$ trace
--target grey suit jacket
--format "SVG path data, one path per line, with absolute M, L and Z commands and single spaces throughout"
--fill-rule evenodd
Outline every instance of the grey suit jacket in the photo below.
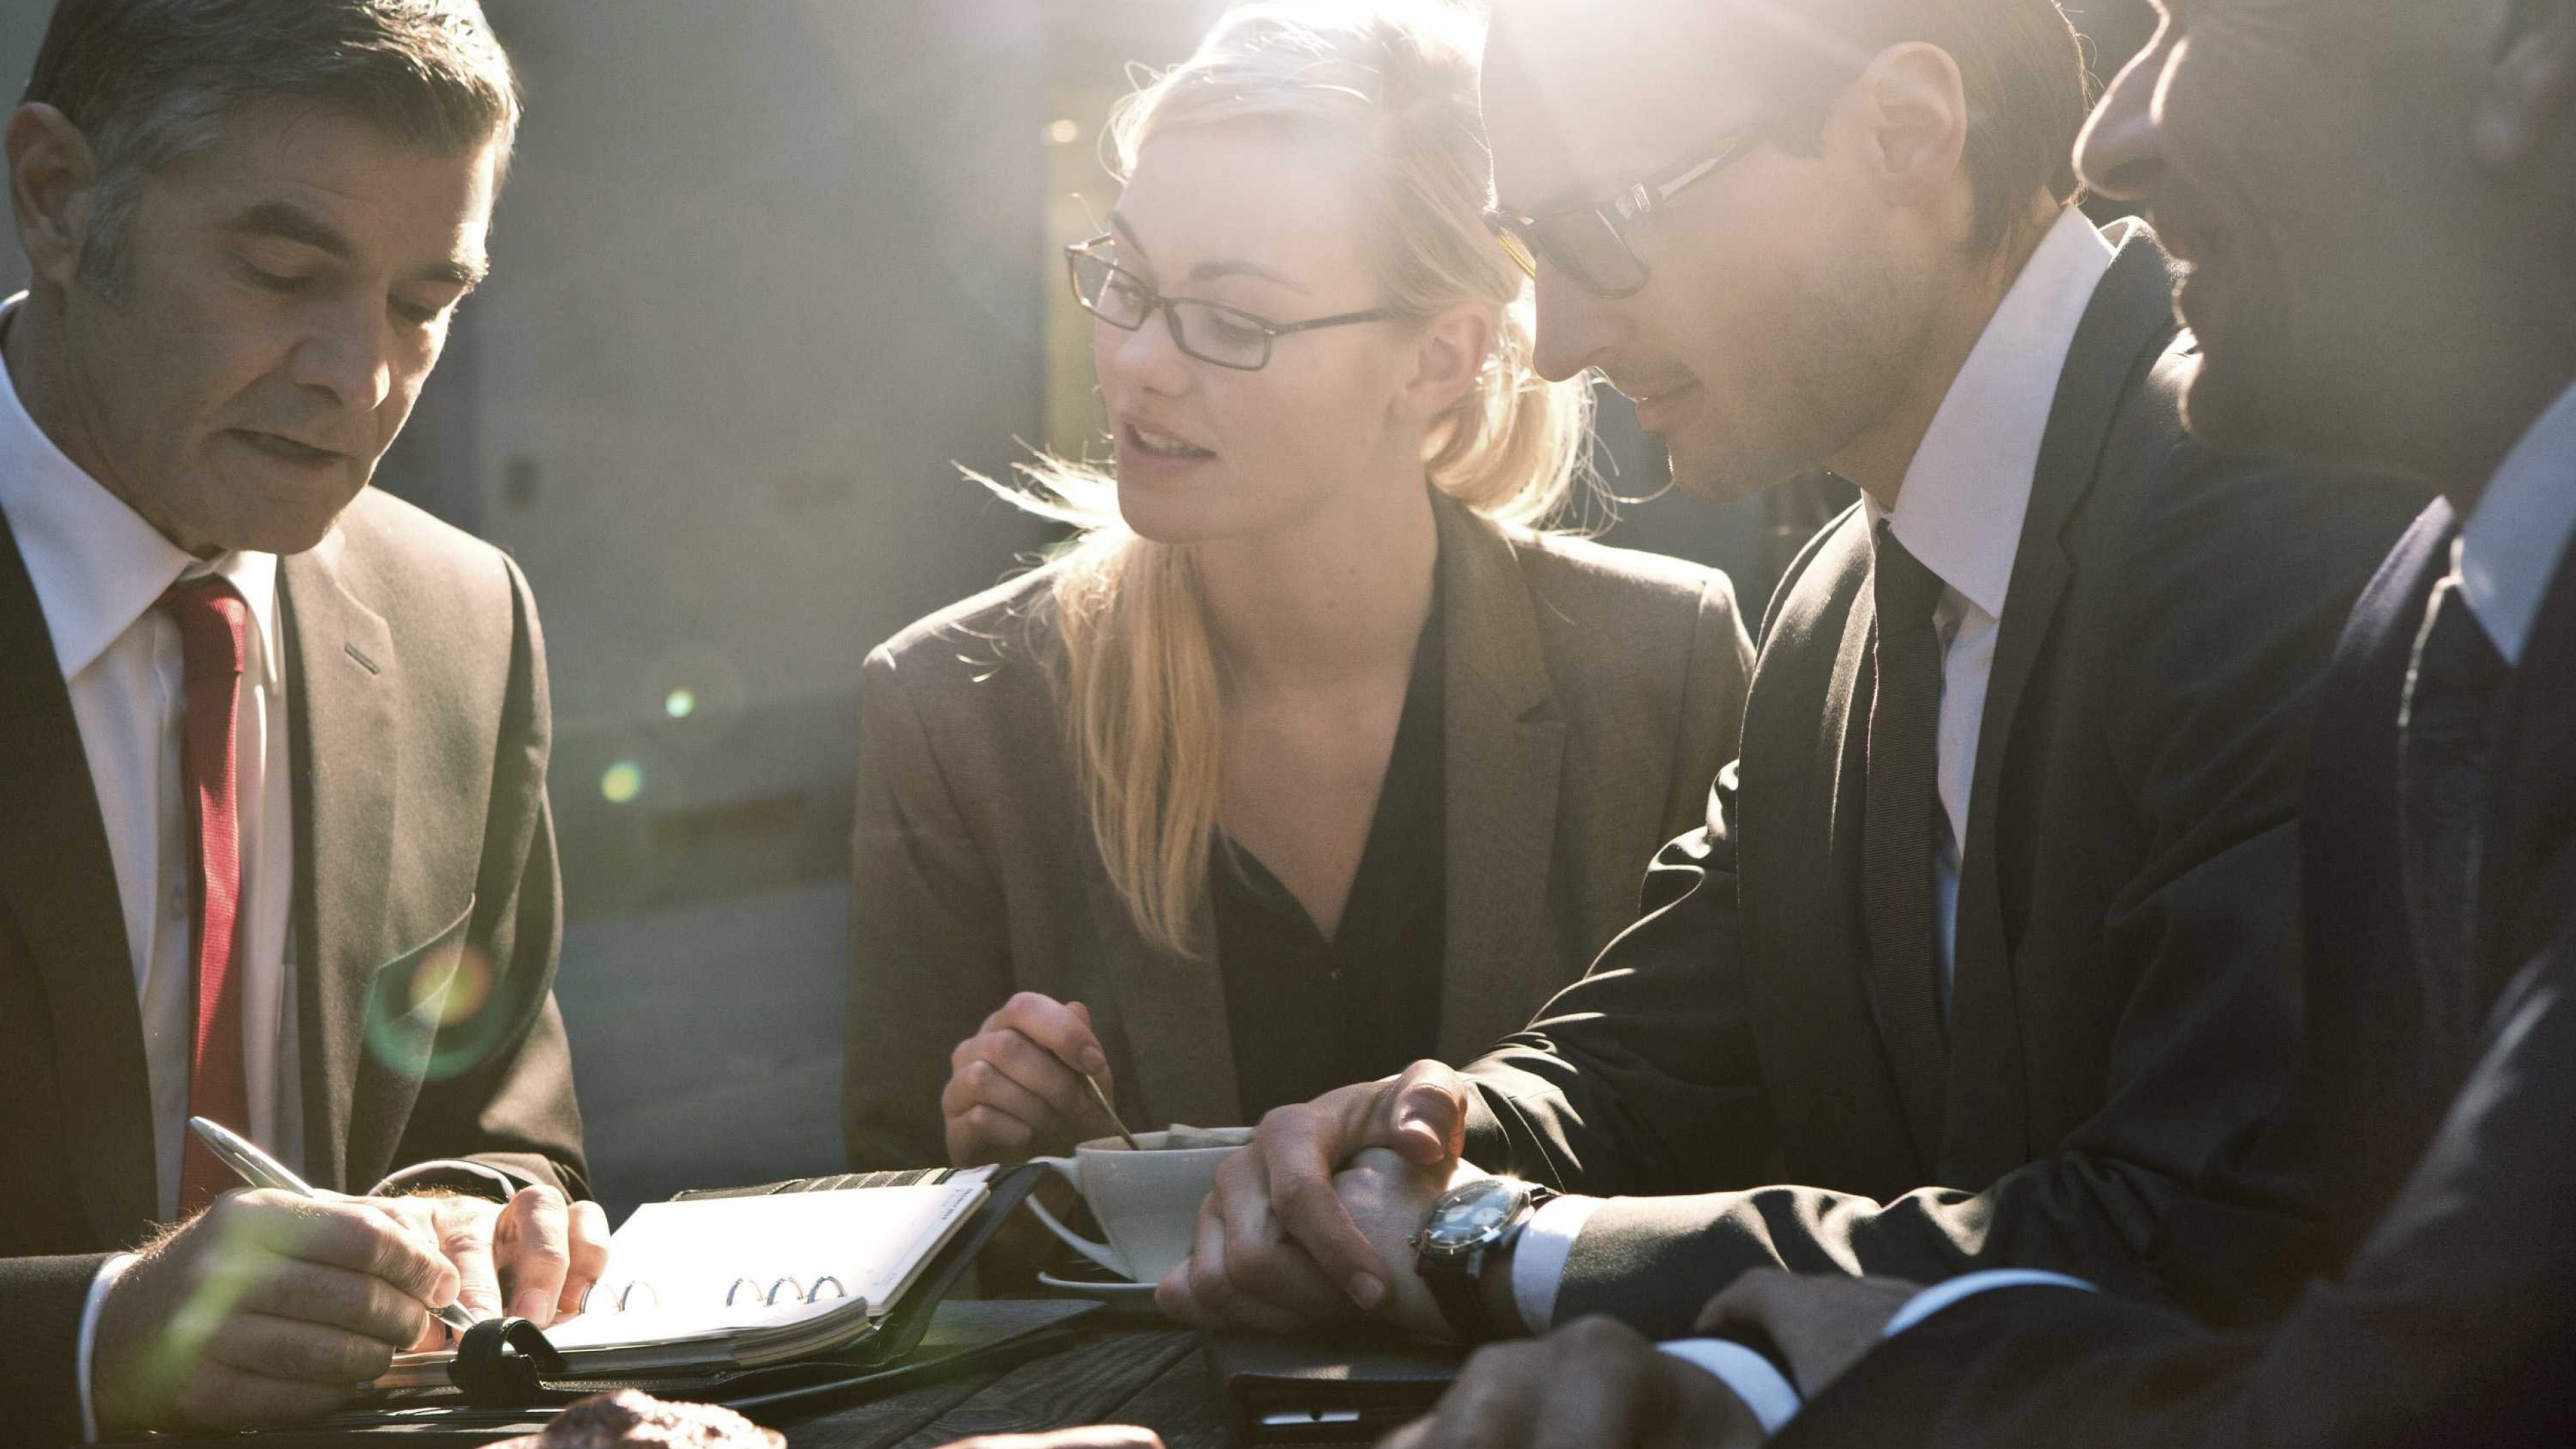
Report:
M 939 1103 L 952 1048 L 1018 989 L 1085 1002 L 1111 1060 L 1121 1115 L 1133 1125 L 1232 1125 L 1242 1117 L 1219 965 L 1149 947 L 1109 884 L 1075 792 L 1055 689 L 1060 659 L 1043 568 L 918 623 L 868 656 L 863 691 L 844 1130 L 856 1166 L 916 1165 L 945 1160 Z M 1517 1026 L 1636 914 L 1636 864 L 1699 815 L 1709 781 L 1734 751 L 1750 650 L 1725 576 L 1673 559 L 1505 529 L 1438 498 L 1445 581 L 1447 894 L 1447 945 L 1439 1041 L 1444 1052 L 1463 1053 Z
M 550 990 L 561 932 L 555 849 L 543 787 L 551 723 L 541 638 L 524 579 L 503 554 L 373 490 L 361 495 L 321 547 L 282 562 L 297 874 L 293 904 L 307 1179 L 329 1189 L 362 1190 L 395 1168 L 434 1159 L 465 1159 L 586 1196 L 568 1047 Z M 34 1442 L 77 1441 L 73 1348 L 87 1284 L 105 1255 L 143 1240 L 157 1212 L 154 1144 L 141 1024 L 112 861 L 77 726 L 44 620 L 15 543 L 0 520 L 0 909 L 0 1263 L 0 1415 Z M 441 971 L 468 949 L 492 970 L 481 1008 L 431 1031 L 404 1011 L 413 970 Z M 472 901 L 466 930 L 447 931 Z
M 1613 1198 L 1587 1224 L 1568 1262 L 1557 1317 L 1608 1311 L 1653 1332 L 1684 1332 L 1702 1301 L 1751 1265 L 1936 1279 L 1983 1266 L 2054 1267 L 2151 1293 L 2145 1260 L 2163 1215 L 2223 1150 L 2271 1111 L 2299 1047 L 2298 797 L 2309 724 L 2344 614 L 2421 498 L 2298 468 L 2217 458 L 2184 434 L 2179 401 L 2197 356 L 2174 322 L 2166 257 L 2139 228 L 2096 290 L 2063 369 L 2020 539 L 1984 707 L 1962 856 L 1946 1062 L 1920 1085 L 1892 1069 L 1869 992 L 1859 862 L 1873 619 L 1869 527 L 1855 508 L 1809 544 L 1771 605 L 1747 706 L 1743 755 L 1712 796 L 1708 822 L 1662 855 L 1648 895 L 1670 903 L 1628 932 L 1533 1024 L 1469 1069 L 1481 1089 L 1469 1136 L 1475 1159 Z

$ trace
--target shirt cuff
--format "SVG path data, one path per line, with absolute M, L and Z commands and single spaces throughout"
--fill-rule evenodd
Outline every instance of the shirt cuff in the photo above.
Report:
M 418 1163 L 387 1175 L 364 1195 L 382 1197 L 433 1187 L 471 1188 L 506 1202 L 528 1183 L 507 1172 L 483 1163 L 461 1159 L 438 1159 Z
M 1524 1226 L 1512 1248 L 1511 1283 L 1514 1305 L 1528 1331 L 1533 1335 L 1546 1332 L 1551 1327 L 1568 1259 L 1583 1227 L 1603 1199 L 1568 1195 L 1555 1197 L 1540 1206 Z
M 1771 1360 L 1743 1344 L 1723 1339 L 1693 1339 L 1659 1345 L 1660 1350 L 1718 1378 L 1760 1421 L 1766 1437 L 1777 1434 L 1799 1411 L 1803 1402 L 1794 1387 Z
M 1909 1300 L 1886 1324 L 1882 1337 L 1891 1339 L 1961 1301 L 1989 1291 L 2022 1286 L 2056 1286 L 2091 1292 L 2099 1290 L 2093 1284 L 2065 1275 L 2041 1270 L 1987 1270 L 1953 1279 L 1922 1291 Z
M 93 1395 L 93 1376 L 92 1363 L 99 1317 L 108 1293 L 137 1259 L 135 1254 L 118 1254 L 105 1261 L 94 1276 L 87 1295 L 78 1331 L 76 1367 L 76 1386 L 84 1444 L 95 1444 L 100 1437 Z

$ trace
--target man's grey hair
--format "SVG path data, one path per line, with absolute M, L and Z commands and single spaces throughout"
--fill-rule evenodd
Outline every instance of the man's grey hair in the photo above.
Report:
M 84 284 L 112 298 L 121 294 L 128 271 L 127 241 L 145 177 L 213 146 L 227 116 L 262 102 L 301 103 L 345 112 L 428 154 L 452 155 L 497 142 L 505 161 L 520 118 L 520 99 L 512 68 L 476 0 L 59 0 L 22 102 L 52 105 L 81 130 L 95 154 L 99 176 L 80 268 Z

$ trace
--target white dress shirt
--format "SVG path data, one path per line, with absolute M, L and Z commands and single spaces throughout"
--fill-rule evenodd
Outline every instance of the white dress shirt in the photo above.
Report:
M 2004 297 L 1950 387 L 1908 468 L 1892 513 L 1865 502 L 1872 525 L 1884 516 L 1897 539 L 1944 584 L 1935 623 L 1945 641 L 1943 691 L 1936 734 L 1937 785 L 1946 827 L 1935 862 L 1935 919 L 1945 1007 L 1953 962 L 1960 859 L 1988 684 L 2019 541 L 2060 376 L 2082 318 L 2116 253 L 2100 231 L 2070 207 L 2051 228 Z M 1553 1199 L 1534 1214 L 1513 1250 L 1512 1286 L 1516 1308 L 1534 1332 L 1550 1326 L 1566 1261 L 1598 1200 L 1567 1195 Z
M 2456 559 L 2463 594 L 2474 616 L 2507 665 L 2518 668 L 2538 612 L 2576 530 L 2576 386 L 2571 386 L 2526 432 L 2499 468 L 2463 530 Z

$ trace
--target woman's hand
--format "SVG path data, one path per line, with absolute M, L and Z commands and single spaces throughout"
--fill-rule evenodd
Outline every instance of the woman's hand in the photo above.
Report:
M 985 1020 L 979 1034 L 959 1043 L 952 1053 L 952 1074 L 941 1097 L 948 1155 L 954 1166 L 1023 1161 L 1039 1152 L 1111 1132 L 1083 1084 L 1086 1073 L 1098 1082 L 1104 1095 L 1113 1090 L 1105 1054 L 1092 1030 L 1090 1014 L 1082 1002 L 1061 1003 L 1040 993 L 1022 992 Z

